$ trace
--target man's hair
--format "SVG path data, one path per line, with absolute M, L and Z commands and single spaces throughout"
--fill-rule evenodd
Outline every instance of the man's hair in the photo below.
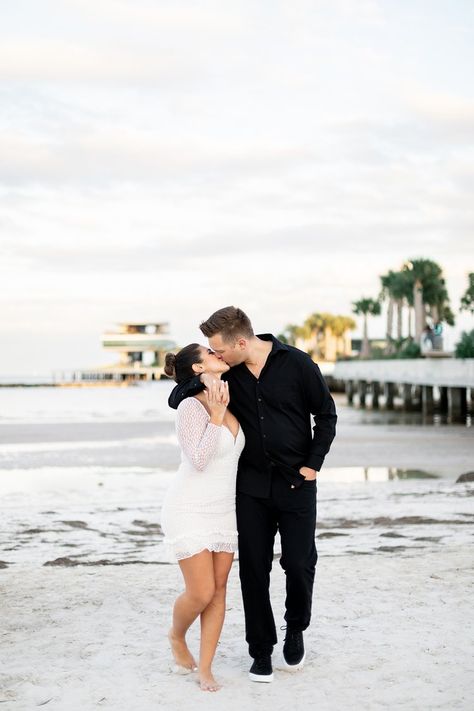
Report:
M 220 333 L 224 342 L 229 343 L 235 343 L 240 338 L 250 338 L 254 336 L 253 329 L 249 317 L 240 309 L 233 306 L 228 306 L 215 312 L 205 321 L 200 324 L 200 331 L 208 338 Z

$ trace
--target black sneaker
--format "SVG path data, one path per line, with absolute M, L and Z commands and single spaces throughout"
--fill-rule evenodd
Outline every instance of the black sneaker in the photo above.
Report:
M 271 655 L 263 655 L 265 656 L 256 657 L 249 671 L 249 677 L 252 681 L 268 683 L 273 681 L 273 670 L 272 666 Z
M 305 658 L 305 651 L 303 639 L 303 633 L 300 631 L 296 632 L 287 630 L 283 648 L 283 659 L 286 670 L 296 670 L 300 669 L 304 666 Z

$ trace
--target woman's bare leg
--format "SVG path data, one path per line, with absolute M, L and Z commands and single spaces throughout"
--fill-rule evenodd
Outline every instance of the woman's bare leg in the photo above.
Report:
M 179 561 L 180 566 L 185 582 L 185 591 L 176 599 L 173 610 L 173 622 L 168 634 L 172 651 L 176 664 L 180 667 L 191 670 L 198 667 L 186 643 L 185 635 L 194 621 L 207 606 L 212 599 L 215 591 L 213 555 L 210 551 L 205 550 L 195 555 Z
M 224 622 L 227 580 L 231 568 L 234 555 L 233 553 L 220 552 L 213 553 L 214 579 L 215 591 L 212 599 L 207 606 L 201 613 L 201 634 L 199 668 L 199 676 L 201 690 L 215 691 L 220 688 L 212 673 L 211 667 Z

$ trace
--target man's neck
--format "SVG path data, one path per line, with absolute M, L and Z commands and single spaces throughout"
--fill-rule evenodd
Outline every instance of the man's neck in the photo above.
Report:
M 255 336 L 249 341 L 248 354 L 245 360 L 246 365 L 259 365 L 263 361 L 265 361 L 273 346 L 272 341 L 266 341 Z

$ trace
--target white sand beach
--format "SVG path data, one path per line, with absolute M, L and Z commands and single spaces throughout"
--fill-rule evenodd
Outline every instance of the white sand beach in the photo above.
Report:
M 395 414 L 363 412 L 348 408 L 338 396 L 338 434 L 318 480 L 318 560 L 311 627 L 306 631 L 307 661 L 305 669 L 292 675 L 281 669 L 282 630 L 274 656 L 275 680 L 269 686 L 248 681 L 249 659 L 245 642 L 237 561 L 231 572 L 224 629 L 215 663 L 215 675 L 224 686 L 216 695 L 200 691 L 193 675 L 182 677 L 170 672 L 171 657 L 167 639 L 172 603 L 182 586 L 179 568 L 163 559 L 159 519 L 161 498 L 178 460 L 178 448 L 173 432 L 173 413 L 166 407 L 167 383 L 152 388 L 97 391 L 5 391 L 0 419 L 0 493 L 3 509 L 0 530 L 0 591 L 1 629 L 0 708 L 25 711 L 44 706 L 55 711 L 186 709 L 258 709 L 262 711 L 314 708 L 320 711 L 356 710 L 451 711 L 472 708 L 472 597 L 473 483 L 455 484 L 460 473 L 473 469 L 474 449 L 472 427 L 426 425 Z M 271 580 L 277 627 L 284 624 L 284 575 L 276 558 Z M 199 631 L 196 625 L 190 633 L 190 645 L 196 654 Z
M 1 571 L 2 644 L 1 701 L 11 711 L 23 711 L 45 705 L 50 710 L 73 711 L 106 708 L 122 711 L 133 709 L 259 709 L 263 711 L 314 708 L 320 711 L 395 709 L 452 711 L 472 708 L 472 554 L 463 548 L 445 548 L 439 553 L 323 557 L 318 561 L 313 623 L 306 634 L 307 662 L 304 669 L 291 675 L 280 668 L 281 641 L 275 652 L 275 681 L 271 684 L 254 684 L 247 679 L 248 661 L 243 635 L 243 620 L 236 563 L 230 575 L 226 621 L 214 668 L 223 688 L 216 695 L 200 691 L 193 675 L 181 677 L 169 672 L 170 655 L 166 638 L 172 600 L 182 585 L 177 566 L 139 565 L 63 568 L 33 567 Z M 277 562 L 273 574 L 272 595 L 277 619 L 282 625 L 284 576 Z M 197 629 L 192 629 L 190 647 L 197 649 Z

